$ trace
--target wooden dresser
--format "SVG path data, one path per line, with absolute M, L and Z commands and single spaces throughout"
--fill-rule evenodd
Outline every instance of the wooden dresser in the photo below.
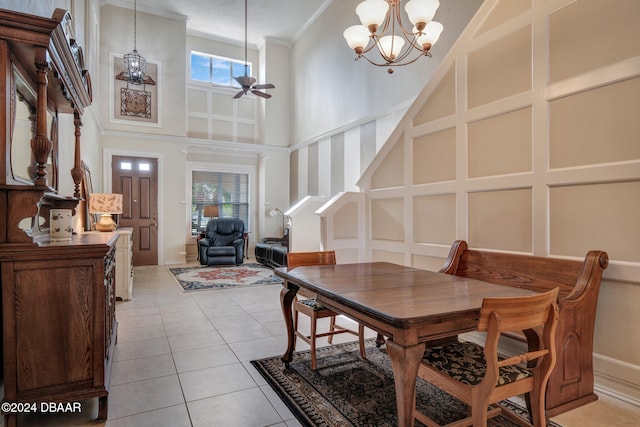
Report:
M 72 402 L 93 397 L 99 397 L 99 419 L 106 419 L 108 407 L 107 399 L 110 373 L 117 333 L 117 323 L 115 315 L 115 251 L 118 235 L 114 233 L 76 234 L 71 242 L 63 243 L 42 242 L 36 247 L 11 249 L 0 246 L 0 265 L 2 277 L 2 317 L 4 336 L 4 368 L 5 402 L 67 402 Z
M 83 48 L 77 43 L 70 13 L 57 8 L 50 19 L 0 8 L 0 169 L 0 282 L 2 293 L 2 319 L 4 403 L 27 404 L 77 402 L 81 399 L 99 398 L 99 420 L 107 419 L 109 378 L 117 331 L 115 312 L 116 275 L 115 268 L 117 233 L 74 234 L 70 241 L 52 241 L 50 237 L 50 221 L 52 209 L 67 209 L 78 218 L 83 202 L 83 172 L 80 148 L 82 114 L 92 101 L 91 78 L 84 66 Z M 70 176 L 62 177 L 69 183 L 73 180 L 73 195 L 59 195 L 59 153 L 75 153 Z M 74 133 L 58 139 L 58 121 L 64 115 L 73 123 Z M 17 422 L 16 410 L 6 413 L 6 426 L 15 426 Z

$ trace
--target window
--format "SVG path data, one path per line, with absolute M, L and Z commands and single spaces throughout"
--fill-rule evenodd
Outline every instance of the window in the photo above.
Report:
M 243 76 L 245 72 L 244 68 L 245 62 L 228 58 L 191 51 L 190 67 L 191 71 L 190 76 L 191 80 L 212 83 L 219 85 L 240 88 L 233 76 Z M 247 75 L 251 76 L 252 67 L 250 63 L 247 63 Z
M 248 220 L 249 212 L 248 183 L 249 179 L 247 173 L 216 172 L 208 171 L 192 171 L 192 200 L 191 211 L 192 235 L 196 235 L 198 231 L 205 229 L 210 218 L 204 215 L 205 206 L 218 206 L 218 217 L 243 219 L 247 230 L 249 226 Z

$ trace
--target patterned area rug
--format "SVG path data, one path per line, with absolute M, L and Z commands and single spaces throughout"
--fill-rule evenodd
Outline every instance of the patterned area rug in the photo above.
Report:
M 367 340 L 366 348 L 367 360 L 360 359 L 357 343 L 340 344 L 322 347 L 317 350 L 318 368 L 315 372 L 310 367 L 310 351 L 296 352 L 289 369 L 285 368 L 279 357 L 268 358 L 251 362 L 304 426 L 398 426 L 394 385 L 391 364 L 384 348 L 377 348 L 374 340 Z M 465 418 L 466 414 L 466 405 L 426 382 L 418 379 L 417 408 L 440 424 L 444 424 Z M 488 425 L 494 427 L 511 427 L 516 425 L 501 415 L 490 420 Z M 526 414 L 524 410 L 516 405 L 509 404 L 514 410 Z M 548 426 L 561 427 L 553 422 Z M 415 426 L 423 426 L 418 421 Z
M 185 291 L 193 291 L 244 287 L 261 285 L 282 284 L 282 279 L 276 276 L 271 269 L 256 263 L 248 263 L 240 266 L 219 266 L 215 267 L 209 266 L 195 267 L 169 268 L 169 270 L 176 280 Z

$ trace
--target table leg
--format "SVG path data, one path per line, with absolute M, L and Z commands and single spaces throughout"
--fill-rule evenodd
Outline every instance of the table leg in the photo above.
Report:
M 288 345 L 286 351 L 281 358 L 287 368 L 292 359 L 292 355 L 295 349 L 294 344 L 295 332 L 293 327 L 292 304 L 297 292 L 297 288 L 293 289 L 286 287 L 287 283 L 285 280 L 284 287 L 281 291 L 280 298 L 283 315 L 287 330 L 287 341 Z
M 399 427 L 408 427 L 413 425 L 413 408 L 415 396 L 415 391 L 416 379 L 419 365 L 425 350 L 425 344 L 422 343 L 406 347 L 395 343 L 389 338 L 386 343 L 386 347 L 392 364 L 397 402 L 398 420 Z

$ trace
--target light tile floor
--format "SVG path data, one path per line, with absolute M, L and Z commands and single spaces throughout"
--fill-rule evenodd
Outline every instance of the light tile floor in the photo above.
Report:
M 164 266 L 135 268 L 134 299 L 117 304 L 118 338 L 111 378 L 108 421 L 100 425 L 93 421 L 98 412 L 96 399 L 83 402 L 83 413 L 25 417 L 19 420 L 19 426 L 56 426 L 157 427 L 222 426 L 229 427 L 300 426 L 295 418 L 252 366 L 250 360 L 282 354 L 286 346 L 285 330 L 279 303 L 280 285 L 184 293 Z M 602 398 L 596 402 L 560 416 L 554 419 L 566 427 L 640 425 L 640 409 L 614 400 Z M 335 336 L 335 342 L 355 339 L 350 335 Z M 308 348 L 305 343 L 298 341 L 298 349 Z

